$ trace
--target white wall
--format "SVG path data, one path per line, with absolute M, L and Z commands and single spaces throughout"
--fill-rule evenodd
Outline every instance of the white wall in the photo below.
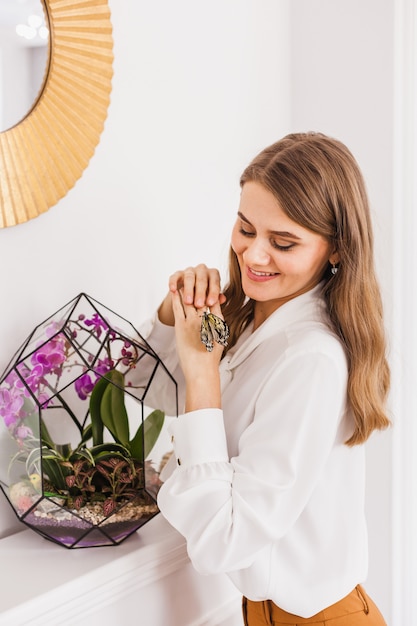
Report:
M 377 266 L 384 302 L 388 332 L 391 331 L 393 279 L 392 270 L 393 153 L 394 51 L 394 2 L 390 0 L 338 0 L 291 0 L 292 127 L 297 130 L 319 130 L 343 140 L 356 156 L 366 179 L 373 213 Z M 378 603 L 388 623 L 393 625 L 392 606 L 391 518 L 392 502 L 392 431 L 372 436 L 368 448 L 367 510 L 370 548 L 370 569 L 366 588 Z
M 417 471 L 417 460 L 415 452 L 417 445 L 417 426 L 415 417 L 417 413 L 416 365 L 417 341 L 417 294 L 414 288 L 417 271 L 417 248 L 415 244 L 417 229 L 417 9 L 416 0 L 395 0 L 395 95 L 394 190 L 394 210 L 392 214 L 394 283 L 393 300 L 395 304 L 393 311 L 394 324 L 393 343 L 394 370 L 393 395 L 396 417 L 394 433 L 393 459 L 394 463 L 392 516 L 393 520 L 392 548 L 393 558 L 393 626 L 417 623 L 417 607 L 415 601 L 415 590 L 417 586 L 417 539 L 415 530 L 417 525 L 417 492 L 415 486 Z
M 102 139 L 86 172 L 67 196 L 45 214 L 28 223 L 0 231 L 0 266 L 2 270 L 2 305 L 0 309 L 0 370 L 34 326 L 82 290 L 136 323 L 151 313 L 165 292 L 167 277 L 173 270 L 200 261 L 225 267 L 229 231 L 237 205 L 239 172 L 259 149 L 292 130 L 315 129 L 330 133 L 345 141 L 356 155 L 366 176 L 375 216 L 378 264 L 389 316 L 391 281 L 389 225 L 392 194 L 392 1 L 366 0 L 261 0 L 214 0 L 209 4 L 192 0 L 148 2 L 141 0 L 110 0 L 114 33 L 115 70 L 111 106 Z M 370 529 L 371 567 L 367 586 L 391 624 L 390 532 L 391 434 L 375 436 L 369 447 L 368 513 Z M 18 527 L 0 494 L 0 537 Z

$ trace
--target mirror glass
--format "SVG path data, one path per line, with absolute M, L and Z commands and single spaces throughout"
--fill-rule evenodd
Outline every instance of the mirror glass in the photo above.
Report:
M 43 0 L 0 0 L 0 133 L 16 125 L 30 112 L 37 100 L 42 90 L 46 76 L 49 56 L 49 33 L 44 4 Z

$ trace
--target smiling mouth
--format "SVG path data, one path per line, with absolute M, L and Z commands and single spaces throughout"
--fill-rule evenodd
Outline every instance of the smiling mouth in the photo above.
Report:
M 281 275 L 277 272 L 263 272 L 257 271 L 251 268 L 252 267 L 247 267 L 246 272 L 248 277 L 251 281 L 260 283 L 269 281 Z
M 261 277 L 272 277 L 278 275 L 278 273 L 276 272 L 260 272 L 255 270 L 251 268 L 248 268 L 250 273 L 256 276 Z

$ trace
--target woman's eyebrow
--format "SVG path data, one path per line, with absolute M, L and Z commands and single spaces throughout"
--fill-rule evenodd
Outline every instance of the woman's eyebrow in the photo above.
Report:
M 279 236 L 291 238 L 297 240 L 302 239 L 293 233 L 286 231 L 279 231 L 271 230 L 270 233 Z M 249 220 L 239 211 L 238 212 L 238 216 L 245 222 L 252 227 L 254 227 L 253 226 Z

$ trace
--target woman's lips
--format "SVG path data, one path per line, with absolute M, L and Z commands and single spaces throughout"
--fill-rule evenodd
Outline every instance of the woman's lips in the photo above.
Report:
M 263 272 L 257 271 L 249 267 L 247 267 L 246 271 L 247 275 L 252 281 L 259 282 L 264 282 L 269 281 L 275 278 L 279 275 L 279 273 L 269 272 Z

